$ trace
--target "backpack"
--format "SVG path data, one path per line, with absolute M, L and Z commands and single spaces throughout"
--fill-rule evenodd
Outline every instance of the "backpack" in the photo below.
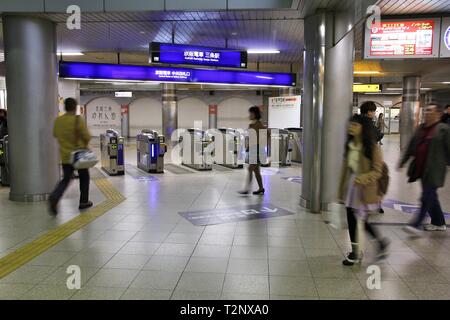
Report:
M 382 175 L 378 181 L 378 190 L 379 194 L 383 196 L 387 194 L 388 189 L 390 180 L 389 173 L 389 169 L 386 163 L 384 162 L 383 161 L 382 171 Z

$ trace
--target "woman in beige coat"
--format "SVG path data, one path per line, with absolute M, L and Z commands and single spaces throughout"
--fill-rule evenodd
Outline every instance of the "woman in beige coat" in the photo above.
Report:
M 348 138 L 346 145 L 339 186 L 339 199 L 341 203 L 345 203 L 347 210 L 347 218 L 352 249 L 343 262 L 344 265 L 350 266 L 361 261 L 361 254 L 359 245 L 359 241 L 361 235 L 357 235 L 358 218 L 363 221 L 365 229 L 378 243 L 378 248 L 377 257 L 382 258 L 386 256 L 389 243 L 387 239 L 381 237 L 377 231 L 367 220 L 368 212 L 378 210 L 381 197 L 378 181 L 382 176 L 383 164 L 382 152 L 376 143 L 376 139 L 373 135 L 373 127 L 370 119 L 366 117 L 358 115 L 354 115 L 351 119 L 348 128 Z

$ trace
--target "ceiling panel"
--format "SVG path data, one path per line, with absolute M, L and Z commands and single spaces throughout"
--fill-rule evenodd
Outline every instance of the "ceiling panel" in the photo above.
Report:
M 387 15 L 402 15 L 407 14 L 448 13 L 450 12 L 450 1 L 448 0 L 387 0 L 381 0 L 377 2 L 382 11 L 382 14 Z

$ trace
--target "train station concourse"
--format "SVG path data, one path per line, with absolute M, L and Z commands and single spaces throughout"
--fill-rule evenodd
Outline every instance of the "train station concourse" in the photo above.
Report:
M 152 0 L 0 0 L 0 300 L 149 300 L 167 300 L 152 306 L 169 310 L 168 319 L 221 319 L 257 315 L 261 319 L 278 319 L 280 308 L 300 309 L 301 300 L 450 300 L 450 185 L 450 5 L 450 0 Z

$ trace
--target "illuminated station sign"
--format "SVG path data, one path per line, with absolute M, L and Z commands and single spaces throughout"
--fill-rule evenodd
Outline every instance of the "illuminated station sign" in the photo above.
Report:
M 381 92 L 381 85 L 379 84 L 354 84 L 353 87 L 353 92 L 356 93 L 372 93 Z
M 209 47 L 192 45 L 172 44 L 153 42 L 150 45 L 150 52 L 149 63 L 182 64 L 212 66 L 219 67 L 242 68 L 247 68 L 247 52 L 237 50 L 221 48 Z
M 287 87 L 296 86 L 296 74 L 288 73 L 276 73 L 235 70 L 198 69 L 190 68 L 180 68 L 149 66 L 128 65 L 75 62 L 71 62 L 61 61 L 59 67 L 59 77 L 63 78 L 93 80 L 118 80 L 141 81 L 188 83 L 217 84 L 260 86 Z
M 377 25 L 375 25 L 371 28 L 366 28 L 365 41 L 365 59 L 394 59 L 417 58 L 432 58 L 439 57 L 439 46 L 441 19 L 437 18 L 435 19 L 407 20 L 383 20 Z

